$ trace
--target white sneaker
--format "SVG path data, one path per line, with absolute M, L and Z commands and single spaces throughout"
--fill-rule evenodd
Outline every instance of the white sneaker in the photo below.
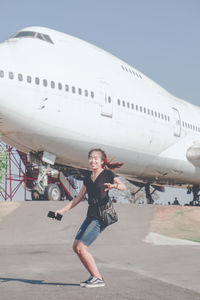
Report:
M 93 279 L 93 276 L 91 276 L 85 281 L 80 283 L 80 286 L 83 287 L 91 280 Z
M 86 288 L 92 288 L 99 287 L 103 287 L 105 286 L 105 282 L 102 280 L 94 276 L 91 280 L 87 281 L 87 283 L 83 286 Z

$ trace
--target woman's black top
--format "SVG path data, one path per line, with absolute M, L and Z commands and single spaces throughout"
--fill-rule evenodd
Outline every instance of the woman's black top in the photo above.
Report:
M 116 176 L 111 170 L 105 169 L 98 175 L 98 176 L 94 182 L 92 181 L 91 176 L 91 171 L 84 179 L 84 185 L 86 186 L 88 197 L 88 202 L 89 206 L 88 209 L 87 216 L 91 218 L 99 218 L 99 211 L 98 206 L 105 205 L 109 200 L 108 191 L 104 191 L 107 187 L 107 186 L 103 184 L 108 183 L 114 184 L 113 183 L 113 181 Z

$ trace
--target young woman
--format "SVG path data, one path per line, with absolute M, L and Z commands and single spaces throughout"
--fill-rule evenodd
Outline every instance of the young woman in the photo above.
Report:
M 88 247 L 95 241 L 98 236 L 106 227 L 101 224 L 99 213 L 98 204 L 102 205 L 106 204 L 109 200 L 108 191 L 113 188 L 120 190 L 125 190 L 125 186 L 120 180 L 110 169 L 114 169 L 123 165 L 123 163 L 113 163 L 109 162 L 107 157 L 104 151 L 100 149 L 93 149 L 88 153 L 89 164 L 92 171 L 89 175 L 84 178 L 84 183 L 78 195 L 62 209 L 56 211 L 56 215 L 58 213 L 62 215 L 77 205 L 84 197 L 87 191 L 88 195 L 88 201 L 89 205 L 86 219 L 85 219 L 80 228 L 77 234 L 73 245 L 73 249 L 85 267 L 91 275 L 88 280 L 80 283 L 80 286 L 89 288 L 92 287 L 100 287 L 105 286 L 104 280 L 99 272 L 93 257 L 88 251 Z

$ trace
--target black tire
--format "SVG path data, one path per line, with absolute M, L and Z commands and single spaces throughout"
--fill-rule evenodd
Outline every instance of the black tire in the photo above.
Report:
M 44 197 L 45 196 L 44 198 L 47 200 L 54 201 L 60 201 L 61 197 L 61 192 L 59 187 L 57 186 L 59 185 L 53 184 L 49 184 L 45 189 L 45 193 Z
M 36 190 L 31 190 L 31 197 L 33 201 L 37 201 L 45 199 L 43 197 L 43 195 L 39 194 L 40 193 Z

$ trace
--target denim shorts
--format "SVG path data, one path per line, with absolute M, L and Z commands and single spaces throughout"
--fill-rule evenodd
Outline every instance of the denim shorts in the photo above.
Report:
M 85 244 L 87 246 L 91 245 L 96 239 L 98 236 L 106 227 L 101 224 L 100 220 L 96 219 L 91 219 L 93 218 L 86 217 L 86 218 L 82 224 L 75 238 L 75 240 L 79 240 Z

